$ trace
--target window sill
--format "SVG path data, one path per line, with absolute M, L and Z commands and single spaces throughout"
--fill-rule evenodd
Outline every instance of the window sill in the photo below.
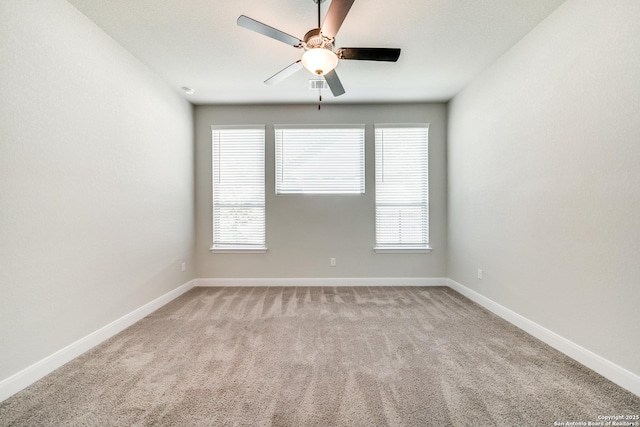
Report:
M 214 246 L 210 248 L 211 253 L 234 254 L 260 254 L 268 252 L 266 247 L 252 247 L 234 246 L 230 246 L 218 247 Z
M 432 253 L 432 248 L 428 246 L 414 247 L 390 246 L 384 246 L 382 247 L 375 247 L 373 248 L 376 253 L 392 253 L 396 254 L 421 253 Z

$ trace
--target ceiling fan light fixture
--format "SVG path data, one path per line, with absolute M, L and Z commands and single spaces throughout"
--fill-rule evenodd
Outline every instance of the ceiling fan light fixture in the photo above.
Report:
M 316 75 L 324 75 L 334 69 L 338 65 L 339 59 L 335 53 L 325 48 L 313 48 L 306 51 L 301 58 L 302 65 L 313 74 Z
M 301 58 L 266 80 L 265 84 L 271 85 L 280 82 L 303 68 L 307 68 L 314 76 L 323 76 L 334 97 L 343 95 L 345 91 L 337 74 L 334 70 L 340 61 L 347 60 L 379 61 L 396 62 L 400 54 L 400 49 L 382 48 L 339 48 L 335 53 L 334 48 L 335 38 L 355 0 L 331 0 L 323 23 L 321 23 L 321 9 L 320 4 L 327 0 L 313 0 L 318 6 L 318 26 L 308 31 L 305 35 L 303 40 L 248 17 L 244 15 L 238 17 L 237 24 L 242 27 L 305 51 Z

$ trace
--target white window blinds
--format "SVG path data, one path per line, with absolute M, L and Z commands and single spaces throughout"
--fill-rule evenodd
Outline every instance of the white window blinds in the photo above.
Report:
M 429 242 L 428 169 L 428 125 L 377 125 L 375 127 L 375 141 L 376 183 L 375 190 L 376 242 L 377 248 L 402 249 L 428 249 Z
M 289 126 L 275 125 L 276 171 L 276 194 L 365 194 L 364 164 L 364 125 L 300 126 Z
M 212 126 L 212 176 L 213 198 L 213 249 L 259 249 L 265 247 L 265 193 L 264 189 L 265 177 L 264 165 L 265 159 L 265 126 L 226 127 L 220 126 Z

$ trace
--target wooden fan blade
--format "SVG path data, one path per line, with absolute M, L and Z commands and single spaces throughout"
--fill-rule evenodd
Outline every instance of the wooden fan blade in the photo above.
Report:
M 335 52 L 339 59 L 350 60 L 360 60 L 379 61 L 396 62 L 400 55 L 402 49 L 396 48 L 340 48 Z
M 279 83 L 294 74 L 298 71 L 303 68 L 301 60 L 299 60 L 285 68 L 269 78 L 263 82 L 269 85 L 274 85 Z
M 354 1 L 355 0 L 332 0 L 326 15 L 322 28 L 322 34 L 329 38 L 335 38 Z
M 248 17 L 242 14 L 237 20 L 237 25 L 250 30 L 274 39 L 297 48 L 301 48 L 303 42 L 299 39 L 293 36 Z
M 345 90 L 341 83 L 341 82 L 335 70 L 333 70 L 328 73 L 324 75 L 324 77 L 332 93 L 335 97 L 339 96 L 345 93 Z

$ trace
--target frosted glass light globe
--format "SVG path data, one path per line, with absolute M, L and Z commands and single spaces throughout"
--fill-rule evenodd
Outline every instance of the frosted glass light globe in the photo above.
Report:
M 333 51 L 323 48 L 314 48 L 306 51 L 303 55 L 301 59 L 303 66 L 312 73 L 316 75 L 324 75 L 334 69 L 338 64 L 339 59 Z

